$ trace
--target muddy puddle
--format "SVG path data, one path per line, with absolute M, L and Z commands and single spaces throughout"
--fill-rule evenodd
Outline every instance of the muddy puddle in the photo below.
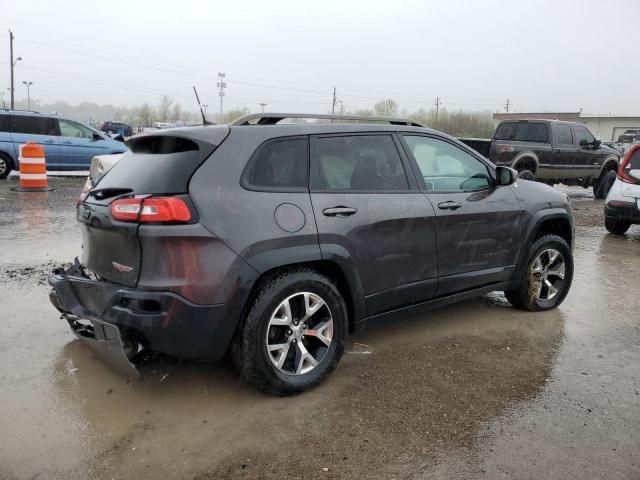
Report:
M 3 190 L 1 247 L 23 241 L 20 247 L 0 256 L 2 297 L 0 319 L 0 479 L 55 478 L 74 479 L 367 478 L 640 478 L 640 324 L 636 276 L 640 268 L 640 228 L 623 237 L 611 237 L 592 217 L 601 203 L 582 197 L 573 202 L 590 213 L 589 219 L 577 219 L 576 274 L 572 291 L 560 309 L 542 314 L 517 312 L 499 293 L 435 311 L 370 324 L 368 329 L 352 337 L 347 352 L 335 373 L 320 387 L 294 398 L 272 398 L 240 384 L 227 361 L 212 366 L 149 355 L 142 363 L 143 380 L 130 383 L 109 370 L 75 337 L 49 304 L 47 288 L 39 282 L 52 263 L 69 261 L 80 247 L 73 217 L 74 183 L 62 187 L 46 201 L 48 227 L 27 226 L 21 216 L 12 216 Z M 52 225 L 68 225 L 60 237 L 52 238 Z

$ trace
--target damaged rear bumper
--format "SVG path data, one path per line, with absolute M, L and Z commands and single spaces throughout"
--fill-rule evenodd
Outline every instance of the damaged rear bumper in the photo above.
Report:
M 213 361 L 222 357 L 228 346 L 217 333 L 220 328 L 224 309 L 223 305 L 203 305 L 195 304 L 172 292 L 144 290 L 124 287 L 116 284 L 89 278 L 82 266 L 78 262 L 68 270 L 57 269 L 49 275 L 48 281 L 52 288 L 50 295 L 51 302 L 62 314 L 78 337 L 95 351 L 98 356 L 114 369 L 130 377 L 136 378 L 138 374 L 129 360 L 136 353 L 138 344 L 148 349 L 180 358 Z

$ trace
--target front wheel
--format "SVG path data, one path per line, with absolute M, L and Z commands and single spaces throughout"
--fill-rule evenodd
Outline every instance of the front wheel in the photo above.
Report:
M 536 240 L 530 250 L 527 266 L 527 270 L 518 287 L 513 290 L 504 292 L 506 297 L 512 305 L 518 308 L 531 311 L 549 310 L 560 305 L 566 296 L 571 286 L 573 274 L 573 259 L 570 247 L 564 239 L 556 235 L 544 235 Z
M 231 348 L 232 359 L 241 377 L 244 381 L 269 393 L 283 395 L 298 393 L 317 385 L 335 368 L 343 353 L 347 334 L 347 313 L 345 304 L 338 290 L 331 281 L 313 270 L 300 269 L 281 273 L 265 281 L 251 303 L 241 329 L 237 333 Z
M 9 159 L 4 155 L 0 154 L 0 179 L 2 179 L 6 178 L 9 174 L 11 170 L 11 163 Z

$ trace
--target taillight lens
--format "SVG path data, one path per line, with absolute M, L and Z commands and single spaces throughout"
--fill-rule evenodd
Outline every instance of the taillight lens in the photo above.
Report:
M 137 198 L 130 198 L 115 200 L 111 205 L 111 213 L 113 218 L 120 221 L 138 221 L 142 223 L 159 222 L 174 222 L 185 223 L 191 221 L 191 213 L 188 206 L 184 200 L 174 197 L 159 197 Z
M 507 145 L 503 145 L 498 148 L 499 153 L 513 152 L 514 151 L 514 147 Z
M 636 184 L 640 183 L 637 179 L 634 178 L 629 175 L 629 170 L 631 170 L 631 166 L 630 164 L 631 158 L 635 155 L 640 155 L 640 145 L 636 145 L 630 149 L 619 166 L 617 173 L 618 178 L 625 183 Z

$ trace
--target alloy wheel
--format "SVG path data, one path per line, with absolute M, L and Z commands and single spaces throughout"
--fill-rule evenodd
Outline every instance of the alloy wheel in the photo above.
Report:
M 319 295 L 309 292 L 301 292 L 292 295 L 283 300 L 275 309 L 270 318 L 265 339 L 267 353 L 273 366 L 282 373 L 293 375 L 301 375 L 310 372 L 323 360 L 333 340 L 333 317 L 327 304 Z
M 533 294 L 536 299 L 544 301 L 553 299 L 564 286 L 565 270 L 565 261 L 563 256 L 558 250 L 552 249 L 545 249 L 536 257 L 532 264 L 530 273 L 533 281 L 532 286 Z

